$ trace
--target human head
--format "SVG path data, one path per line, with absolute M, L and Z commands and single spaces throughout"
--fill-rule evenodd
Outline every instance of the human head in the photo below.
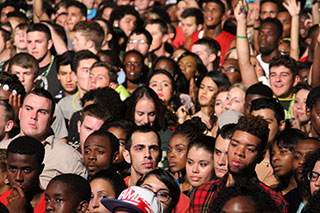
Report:
M 309 93 L 307 97 L 306 105 L 307 109 L 307 115 L 310 116 L 311 126 L 311 132 L 313 137 L 315 137 L 319 138 L 320 134 L 320 129 L 319 118 L 317 114 L 318 111 L 320 106 L 320 96 L 319 98 L 320 92 L 320 86 L 313 88 Z
M 36 59 L 31 55 L 27 53 L 19 53 L 10 59 L 10 60 L 8 68 L 8 72 L 17 76 L 24 87 L 26 92 L 29 92 L 34 88 L 36 79 L 38 77 L 39 65 Z
M 292 18 L 290 14 L 287 10 L 284 10 L 280 11 L 277 15 L 277 19 L 282 23 L 283 27 L 283 33 L 282 37 L 285 38 L 290 38 L 291 28 L 291 18 Z
M 277 51 L 280 38 L 281 38 L 283 31 L 283 27 L 281 23 L 278 19 L 274 18 L 268 18 L 264 20 L 263 20 L 260 25 L 258 39 L 259 49 L 262 55 L 268 55 L 275 51 Z
M 86 21 L 87 15 L 87 10 L 86 6 L 82 3 L 78 1 L 71 1 L 67 3 L 67 27 L 69 31 L 74 31 L 74 28 L 77 23 L 81 21 Z
M 21 95 L 21 100 L 23 100 L 25 95 L 25 90 L 23 86 L 17 77 L 17 76 L 10 74 L 6 72 L 0 72 L 0 99 L 9 101 L 10 95 L 16 96 Z
M 65 213 L 70 212 L 78 212 L 85 213 L 88 207 L 91 195 L 91 190 L 89 182 L 81 176 L 74 174 L 62 174 L 55 177 L 50 181 L 48 185 L 45 193 L 46 205 L 46 211 L 49 212 L 53 211 L 56 212 L 61 212 Z M 58 202 L 59 198 L 63 200 L 63 202 Z
M 293 95 L 294 88 L 298 83 L 299 82 L 299 78 L 297 75 L 297 65 L 294 59 L 289 56 L 285 56 L 279 55 L 281 56 L 275 56 L 271 61 L 269 66 L 270 74 L 270 85 L 273 92 L 276 97 L 283 98 L 289 98 Z
M 17 25 L 14 29 L 11 35 L 11 41 L 14 46 L 15 46 L 16 52 L 22 52 L 27 50 L 27 32 L 28 24 L 24 23 Z
M 7 14 L 16 10 L 16 6 L 10 2 L 5 2 L 2 4 L 1 11 L 1 17 L 0 22 L 2 23 L 6 23 L 7 21 Z
M 221 24 L 222 18 L 224 15 L 226 9 L 224 3 L 220 0 L 207 0 L 203 5 L 204 16 L 204 20 L 205 26 L 206 24 L 208 28 L 213 29 L 220 24 Z
M 98 23 L 94 22 L 93 22 L 82 21 L 77 23 L 74 27 L 75 35 L 75 37 L 73 41 L 73 45 L 76 52 L 81 50 L 85 50 L 86 49 L 91 51 L 96 54 L 96 53 L 100 51 L 104 37 L 104 32 L 102 28 Z
M 299 125 L 303 125 L 304 124 L 310 120 L 310 115 L 307 115 L 306 103 L 307 97 L 312 88 L 312 87 L 306 84 L 298 84 L 295 89 L 295 100 L 292 107 L 293 114 L 295 119 L 298 123 Z
M 152 38 L 152 42 L 150 48 L 150 52 L 159 50 L 165 44 L 169 38 L 168 33 L 168 27 L 166 23 L 163 20 L 159 19 L 150 19 L 152 20 L 148 20 L 145 25 L 146 30 L 151 34 Z
M 88 88 L 89 90 L 106 87 L 108 86 L 110 87 L 115 86 L 116 83 L 117 85 L 117 73 L 115 69 L 114 69 L 109 65 L 103 62 L 96 62 L 91 66 L 90 71 L 89 77 Z
M 277 99 L 271 98 L 261 98 L 253 100 L 251 105 L 250 110 L 251 115 L 258 116 L 260 116 L 265 119 L 268 123 L 269 131 L 268 142 L 269 144 L 273 141 L 276 134 L 280 131 L 284 130 L 285 126 L 285 120 L 284 122 L 285 115 L 284 110 L 282 106 Z
M 3 100 L 0 100 L 0 141 L 2 141 L 8 139 L 9 139 L 9 133 L 13 127 L 14 123 L 14 110 L 12 106 L 7 102 Z
M 74 51 L 67 51 L 61 55 L 57 56 L 58 78 L 59 79 L 62 86 L 66 93 L 70 94 L 74 94 L 77 90 L 77 85 L 75 79 L 75 72 L 72 71 L 71 66 L 71 65 L 73 62 L 74 57 L 75 53 Z
M 84 146 L 83 159 L 90 178 L 97 173 L 103 170 L 114 170 L 113 163 L 118 159 L 119 153 L 119 141 L 112 133 L 105 131 L 101 130 L 97 130 L 90 134 L 85 141 Z
M 9 144 L 7 151 L 7 167 L 8 179 L 12 188 L 16 185 L 20 186 L 27 195 L 32 193 L 41 186 L 39 184 L 39 177 L 43 170 L 44 164 L 42 164 L 44 157 L 45 152 L 43 144 L 39 141 L 34 138 L 27 136 L 23 136 L 15 139 Z M 29 172 L 25 172 L 26 168 L 28 168 Z
M 213 160 L 214 148 L 215 139 L 213 137 L 202 135 L 191 141 L 188 146 L 187 156 L 186 171 L 186 177 L 189 183 L 194 187 L 200 186 L 202 184 L 211 180 L 214 176 L 214 164 Z
M 260 2 L 260 18 L 261 20 L 265 20 L 267 18 L 276 18 L 279 11 L 279 3 L 275 0 L 264 0 Z
M 103 124 L 103 123 L 112 118 L 112 116 L 108 109 L 102 105 L 95 104 L 91 104 L 86 107 L 82 110 L 81 118 L 82 119 L 78 121 L 77 125 L 80 139 L 81 153 L 84 153 L 84 144 L 88 136 L 94 131 L 100 129 L 100 128 Z
M 152 40 L 152 35 L 146 29 L 142 28 L 137 28 L 132 31 L 128 39 L 127 48 L 126 46 L 126 51 L 135 50 L 139 51 L 143 56 L 146 56 L 148 53 L 152 43 L 153 39 Z
M 143 176 L 141 177 L 137 183 L 137 186 L 140 186 L 148 189 L 156 193 L 162 192 L 163 193 L 162 197 L 159 193 L 157 196 L 164 208 L 164 212 L 172 212 L 172 211 L 176 206 L 179 200 L 180 196 L 180 190 L 178 185 L 176 181 L 172 175 L 167 171 L 163 169 L 159 168 L 152 170 L 147 173 Z M 153 182 L 154 179 L 157 182 Z M 162 187 L 165 186 L 165 188 Z
M 139 51 L 135 50 L 131 50 L 127 52 L 126 52 L 123 58 L 124 71 L 126 72 L 126 81 L 129 81 L 136 84 L 141 83 L 145 81 L 146 72 L 144 64 L 144 57 Z
M 221 67 L 219 68 L 222 72 L 223 73 L 227 76 L 231 84 L 240 83 L 241 83 L 242 79 L 241 80 L 240 67 L 238 63 L 238 60 L 231 58 L 226 58 L 223 63 Z
M 319 190 L 319 186 L 320 162 L 320 149 L 318 149 L 311 152 L 306 156 L 306 158 L 305 163 L 303 168 L 302 179 L 302 183 L 304 188 L 306 189 L 307 193 L 306 197 L 310 198 L 311 196 L 315 194 L 315 192 Z
M 204 23 L 204 18 L 203 14 L 201 10 L 197 8 L 188 8 L 184 10 L 181 15 L 182 30 L 185 38 L 187 38 L 193 34 L 194 32 L 199 31 L 201 30 Z
M 245 107 L 245 96 L 247 88 L 242 84 L 238 83 L 236 83 L 229 87 L 227 96 L 225 110 L 229 110 L 231 109 L 237 111 L 241 113 L 244 113 Z

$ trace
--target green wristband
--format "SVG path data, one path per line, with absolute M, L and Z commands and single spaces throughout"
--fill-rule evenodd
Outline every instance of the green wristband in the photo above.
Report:
M 237 39 L 238 38 L 246 39 L 248 37 L 246 36 L 242 36 L 236 35 Z

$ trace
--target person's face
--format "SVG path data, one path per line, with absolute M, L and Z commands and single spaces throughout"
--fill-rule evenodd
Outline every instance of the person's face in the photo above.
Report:
M 255 116 L 260 116 L 265 120 L 267 121 L 269 130 L 270 130 L 269 132 L 268 139 L 268 143 L 271 143 L 273 140 L 276 134 L 280 131 L 280 127 L 278 122 L 276 118 L 275 117 L 275 113 L 272 109 L 266 108 L 258 110 L 256 110 L 251 112 L 252 115 Z
M 194 146 L 189 151 L 187 156 L 186 171 L 186 177 L 189 183 L 194 187 L 200 186 L 202 184 L 211 180 L 213 176 L 214 168 L 213 154 L 203 148 L 198 148 Z
M 111 156 L 111 146 L 109 138 L 110 137 L 104 136 L 92 135 L 94 136 L 89 136 L 85 142 L 84 147 L 83 157 L 86 168 L 90 177 L 94 175 L 100 171 L 104 170 L 108 170 L 111 166 L 112 164 L 113 156 Z
M 132 81 L 137 81 L 140 77 L 142 69 L 142 62 L 143 64 L 141 57 L 134 53 L 127 55 L 124 60 L 125 69 L 126 73 L 126 76 L 127 80 Z
M 273 144 L 271 154 L 271 160 L 272 166 L 274 170 L 275 175 L 279 177 L 284 176 L 293 172 L 293 154 L 288 148 L 280 147 L 278 146 L 278 142 L 277 142 Z
M 268 55 L 272 53 L 273 51 L 277 49 L 278 45 L 278 40 L 279 38 L 277 32 L 277 28 L 274 24 L 270 23 L 264 23 L 260 28 L 258 36 L 258 41 L 259 49 L 262 54 Z
M 242 196 L 238 196 L 232 198 L 225 203 L 221 210 L 221 212 L 226 213 L 239 213 L 244 212 L 249 213 L 253 213 L 257 212 L 255 208 L 254 200 L 253 202 L 250 198 Z
M 309 18 L 307 14 L 303 14 L 299 16 L 299 34 L 304 40 L 307 37 L 309 30 L 312 25 L 312 22 L 309 22 L 307 21 Z
M 69 31 L 73 31 L 76 24 L 81 21 L 85 21 L 86 19 L 86 17 L 82 16 L 81 11 L 79 8 L 72 6 L 71 6 L 67 8 L 67 27 Z
M 245 110 L 244 114 L 246 115 L 250 114 L 250 108 L 253 100 L 259 99 L 260 98 L 264 98 L 264 96 L 257 94 L 248 94 L 245 99 Z
M 173 89 L 171 83 L 170 78 L 164 74 L 156 74 L 158 75 L 154 75 L 150 80 L 149 87 L 155 91 L 160 99 L 166 104 L 164 105 L 168 105 L 171 99 L 173 91 L 171 90 Z
M 295 87 L 298 82 L 298 78 L 293 76 L 289 68 L 284 67 L 286 66 L 281 65 L 280 66 L 272 67 L 270 70 L 270 77 L 269 75 L 271 89 L 276 97 L 283 98 L 290 98 L 292 95 L 293 91 L 293 87 Z
M 300 78 L 300 82 L 303 83 L 308 82 L 308 78 L 310 69 L 308 68 L 302 68 L 304 69 L 300 69 L 298 72 L 298 74 Z
M 217 117 L 219 117 L 225 110 L 225 108 L 227 97 L 228 92 L 226 91 L 222 92 L 221 92 L 217 95 L 214 107 L 214 111 Z
M 11 68 L 11 70 L 12 74 L 16 75 L 19 79 L 19 80 L 24 87 L 27 94 L 29 92 L 33 89 L 35 83 L 36 77 L 34 73 L 34 71 L 32 71 L 32 68 L 25 68 L 21 66 L 14 64 L 13 64 Z
M 140 52 L 141 54 L 145 56 L 148 53 L 149 49 L 149 45 L 147 39 L 144 34 L 136 35 L 138 34 L 135 34 L 131 35 L 128 41 L 127 48 L 126 46 L 126 51 L 132 50 L 136 50 Z
M 81 124 L 81 121 L 78 121 L 78 130 L 80 139 L 81 147 L 81 153 L 84 153 L 84 144 L 89 135 L 93 132 L 100 129 L 100 128 L 104 122 L 103 120 L 99 119 L 89 115 L 87 115 L 82 122 Z
M 108 131 L 115 135 L 118 138 L 119 142 L 119 157 L 115 163 L 118 164 L 122 163 L 124 160 L 123 156 L 123 152 L 125 148 L 127 134 L 126 133 L 122 128 L 118 127 L 112 127 L 108 129 Z
M 22 154 L 14 153 L 10 153 L 8 154 L 7 163 L 7 173 L 9 182 L 11 186 L 17 185 L 20 186 L 25 193 L 30 193 L 32 189 L 36 188 L 34 187 L 40 187 L 36 185 L 39 184 L 39 175 L 41 174 L 42 170 L 42 166 L 38 161 L 37 157 L 34 155 Z
M 196 54 L 200 57 L 201 60 L 204 65 L 204 66 L 208 67 L 211 62 L 212 64 L 212 61 L 210 61 L 210 56 L 209 51 L 206 50 L 206 46 L 201 44 L 196 44 L 192 46 L 191 52 L 195 53 Z
M 252 56 L 250 58 L 250 62 L 254 68 L 255 70 L 256 75 L 259 77 L 264 75 L 263 70 L 261 66 L 256 57 Z
M 222 71 L 228 78 L 231 84 L 238 83 L 242 82 L 241 81 L 240 68 L 238 64 L 237 60 L 233 59 L 226 59 L 223 64 L 222 67 Z
M 71 66 L 69 65 L 61 65 L 60 67 L 59 65 L 58 79 L 59 79 L 62 86 L 67 93 L 73 94 L 77 89 L 77 85 L 75 79 L 75 73 L 71 70 Z
M 308 95 L 310 91 L 305 89 L 300 89 L 296 94 L 294 103 L 292 107 L 292 112 L 293 110 L 294 117 L 299 123 L 303 123 L 309 120 L 310 118 L 310 117 L 306 112 L 306 100 Z
M 177 3 L 176 16 L 178 19 L 179 20 L 183 19 L 181 17 L 182 12 L 187 8 L 187 5 L 185 1 L 180 1 Z
M 239 112 L 244 113 L 245 96 L 245 92 L 241 89 L 237 87 L 233 88 L 229 91 L 228 92 L 226 102 L 225 110 L 229 110 L 231 109 Z
M 102 213 L 110 213 L 110 211 L 103 206 L 100 201 L 101 201 L 102 198 L 111 198 L 116 199 L 116 196 L 112 186 L 109 182 L 101 178 L 96 178 L 98 179 L 95 179 L 90 182 L 91 190 L 91 199 L 89 203 L 89 209 L 88 207 L 89 212 Z
M 277 19 L 282 23 L 283 27 L 283 34 L 282 36 L 283 38 L 290 37 L 291 25 L 291 15 L 286 11 L 281 11 L 283 12 L 279 12 L 277 16 Z
M 286 42 L 283 42 L 283 41 L 279 43 L 278 50 L 279 51 L 281 55 L 289 55 L 290 53 L 290 44 Z
M 67 28 L 68 24 L 67 26 L 68 20 L 67 22 L 68 18 L 67 14 L 63 14 L 59 15 L 56 19 L 56 22 L 55 23 L 61 26 L 66 30 L 69 28 Z
M 228 152 L 228 168 L 231 174 L 240 175 L 244 176 L 251 172 L 253 172 L 258 161 L 258 157 L 261 157 L 262 153 L 259 153 L 259 151 L 261 140 L 257 137 L 249 133 L 240 130 L 236 130 L 233 135 L 229 145 Z
M 218 91 L 218 87 L 215 82 L 210 78 L 212 77 L 205 77 L 201 82 L 200 87 L 198 93 L 198 99 L 201 106 L 209 106 L 211 103 L 213 95 Z
M 6 23 L 7 21 L 7 14 L 11 12 L 14 12 L 15 8 L 14 10 L 14 7 L 10 6 L 8 6 L 4 7 L 1 11 L 1 15 L 0 22 L 2 23 Z
M 306 155 L 311 152 L 316 150 L 316 149 L 320 148 L 320 144 L 319 142 L 315 140 L 306 139 L 301 141 L 296 145 L 294 152 L 293 167 L 294 171 L 294 175 L 297 182 L 300 183 L 301 181 L 302 174 L 303 170 L 303 163 L 304 165 Z
M 78 89 L 80 89 L 84 91 L 87 91 L 88 89 L 88 83 L 89 79 L 90 67 L 98 60 L 91 58 L 89 59 L 84 59 L 79 62 L 79 65 L 77 69 L 76 78 Z
M 217 3 L 211 2 L 207 3 L 206 3 L 204 7 L 204 22 L 206 26 L 210 27 L 214 27 L 221 23 L 221 20 L 223 15 L 220 7 Z
M 78 212 L 78 204 L 80 204 L 75 202 L 74 196 L 69 190 L 68 186 L 64 183 L 60 181 L 52 181 L 54 182 L 50 182 L 47 188 L 45 193 L 46 207 L 46 212 L 68 213 L 73 212 Z
M 182 72 L 185 76 L 188 81 L 194 76 L 197 70 L 196 61 L 194 57 L 190 55 L 189 55 L 180 59 L 180 61 L 178 63 L 180 68 Z
M 261 20 L 263 20 L 267 18 L 276 18 L 276 17 L 278 13 L 278 8 L 276 4 L 271 2 L 267 2 L 263 4 L 262 5 L 260 11 L 260 16 Z
M 123 30 L 127 37 L 128 37 L 135 28 L 136 26 L 136 17 L 132 15 L 129 14 L 125 15 L 121 20 L 120 18 L 119 24 L 119 28 Z
M 144 97 L 137 102 L 135 109 L 134 116 L 134 121 L 137 126 L 148 125 L 153 126 L 154 123 L 156 119 L 156 113 L 155 106 L 154 102 L 151 99 Z
M 216 140 L 215 144 L 214 153 L 214 168 L 216 176 L 220 178 L 224 176 L 228 170 L 228 159 L 227 161 L 228 155 L 228 149 L 230 141 L 230 139 L 225 139 L 220 135 L 219 135 Z
M 112 13 L 113 9 L 114 8 L 108 8 L 110 7 L 104 9 L 102 14 L 102 18 L 108 21 L 109 21 L 111 13 Z
M 27 36 L 26 29 L 16 29 L 14 37 L 14 43 L 17 49 L 22 50 L 26 50 L 27 48 Z
M 151 170 L 156 168 L 160 160 L 161 154 L 161 150 L 160 148 L 158 139 L 155 132 L 150 132 L 144 133 L 140 132 L 136 132 L 132 134 L 131 138 L 132 142 L 130 150 L 130 154 L 126 149 L 125 152 L 125 159 L 130 165 L 131 163 L 131 171 L 136 173 L 140 175 L 142 175 Z M 128 156 L 129 153 L 130 156 Z
M 313 174 L 316 174 L 311 176 L 314 176 L 319 175 L 316 177 L 318 177 L 316 181 L 310 180 L 310 191 L 311 195 L 315 195 L 313 194 L 320 189 L 320 181 L 319 177 L 320 171 L 320 161 L 317 161 L 314 166 L 313 170 L 312 171 Z
M 88 50 L 90 48 L 90 44 L 81 31 L 77 31 L 76 30 L 74 39 L 72 43 L 72 44 L 74 48 L 75 51 L 77 52 L 81 50 Z
M 156 50 L 157 50 L 167 41 L 164 38 L 164 36 L 160 30 L 160 25 L 158 24 L 147 24 L 145 28 L 151 35 L 152 37 L 152 43 L 150 47 L 150 52 Z
M 174 173 L 182 170 L 185 168 L 187 156 L 186 155 L 189 142 L 186 137 L 180 134 L 175 134 L 170 140 L 168 148 L 168 157 L 169 167 L 170 171 Z
M 53 120 L 52 113 L 52 104 L 50 100 L 44 97 L 38 96 L 34 94 L 29 94 L 25 99 L 22 106 L 19 111 L 20 129 L 21 135 L 30 136 L 35 138 L 41 141 L 45 136 L 48 132 L 48 131 Z
M 312 133 L 313 137 L 319 137 L 320 133 L 320 103 L 319 99 L 314 105 L 312 108 L 311 113 L 312 114 L 310 114 L 308 109 L 308 115 L 312 116 L 311 117 L 311 125 Z
M 154 69 L 155 70 L 159 69 L 163 69 L 167 71 L 173 75 L 171 76 L 175 76 L 176 72 L 175 74 L 175 69 L 172 63 L 169 61 L 165 59 L 163 60 L 161 60 L 156 63 Z
M 192 34 L 198 30 L 198 25 L 196 23 L 196 18 L 193 16 L 188 16 L 190 17 L 182 18 L 181 22 L 182 24 L 182 30 L 185 38 L 187 38 L 192 35 Z
M 48 39 L 45 33 L 43 32 L 38 31 L 34 31 L 32 32 L 28 32 L 27 35 L 27 45 L 28 53 L 35 57 L 40 63 L 46 55 L 50 54 L 50 49 L 52 45 L 52 41 Z
M 140 13 L 141 12 L 142 12 L 149 8 L 153 3 L 153 1 L 151 0 L 134 0 L 134 5 Z
M 172 197 L 166 198 L 171 195 L 170 194 L 170 192 L 167 186 L 154 175 L 149 175 L 140 186 L 150 190 L 155 193 L 158 193 L 157 196 L 157 197 L 160 201 L 162 203 L 164 212 L 166 213 L 171 212 L 172 209 L 170 209 L 172 201 Z M 158 195 L 159 193 L 163 193 L 164 196 L 160 196 Z
M 91 90 L 98 89 L 96 88 L 101 88 L 109 86 L 110 82 L 108 74 L 109 70 L 104 67 L 95 67 L 90 71 L 89 78 L 88 89 Z

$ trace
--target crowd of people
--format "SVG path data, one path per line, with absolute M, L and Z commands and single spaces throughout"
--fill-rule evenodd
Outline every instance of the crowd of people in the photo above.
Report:
M 319 198 L 320 178 L 320 0 L 24 0 L 2 0 L 0 8 L 0 212 L 20 213 L 27 212 L 80 212 L 87 213 L 128 212 L 166 212 L 320 212 Z

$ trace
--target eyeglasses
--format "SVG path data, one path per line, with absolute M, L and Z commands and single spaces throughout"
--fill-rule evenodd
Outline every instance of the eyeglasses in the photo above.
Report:
M 131 39 L 127 42 L 130 44 L 143 44 L 141 45 L 148 43 L 146 42 L 148 41 L 144 40 Z
M 312 171 L 313 172 L 309 172 L 307 177 L 309 181 L 314 182 L 316 182 L 318 179 L 320 175 L 319 173 Z
M 222 67 L 221 66 L 218 70 L 224 73 L 232 73 L 236 72 L 240 73 L 240 71 L 234 67 L 231 66 L 231 67 L 226 68 Z
M 167 202 L 170 198 L 170 197 L 169 193 L 159 190 L 160 191 L 155 192 L 152 190 L 147 186 L 142 186 L 142 187 L 147 189 L 154 193 L 154 194 L 159 200 L 159 201 L 163 202 Z
M 132 62 L 128 62 L 124 64 L 127 68 L 128 67 L 134 66 L 136 68 L 140 66 L 141 64 L 137 62 L 133 63 Z

